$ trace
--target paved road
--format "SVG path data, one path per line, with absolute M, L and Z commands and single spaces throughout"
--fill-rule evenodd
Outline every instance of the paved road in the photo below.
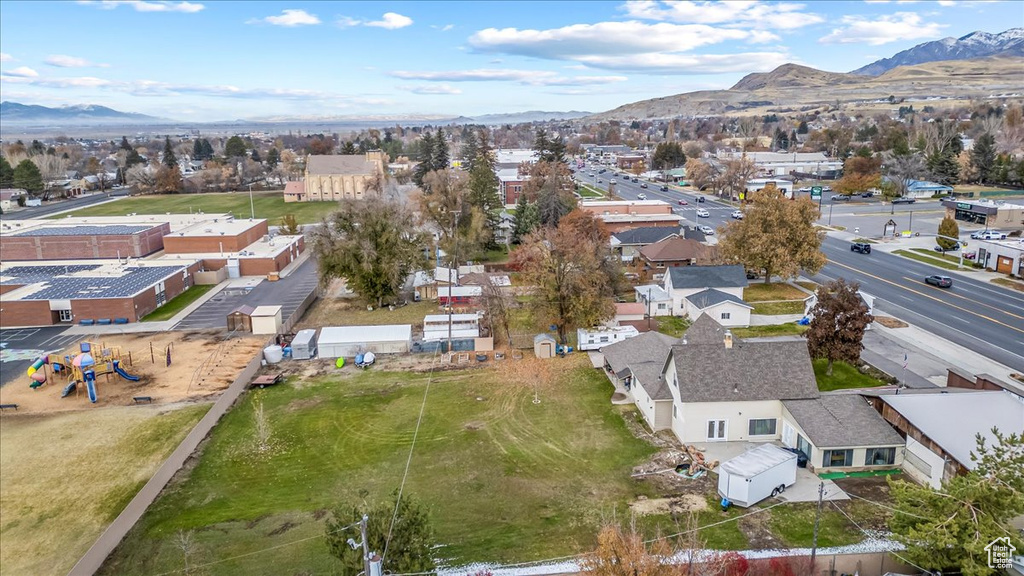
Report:
M 121 189 L 110 191 L 106 194 L 94 194 L 87 196 L 59 201 L 47 202 L 38 207 L 28 207 L 4 215 L 5 218 L 22 220 L 29 219 L 44 218 L 59 212 L 84 208 L 102 202 L 128 195 L 130 189 Z
M 840 277 L 861 283 L 862 290 L 884 300 L 875 306 L 880 310 L 892 314 L 982 355 L 1024 373 L 1024 293 L 1001 288 L 990 283 L 959 275 L 955 276 L 953 288 L 942 289 L 923 283 L 924 277 L 943 272 L 929 265 L 879 251 L 867 255 L 851 252 L 848 243 L 828 237 L 822 247 L 829 261 L 823 270 L 811 279 L 821 282 Z
M 241 305 L 259 306 L 264 305 L 282 305 L 282 320 L 287 319 L 317 284 L 318 280 L 316 262 L 310 257 L 290 274 L 276 282 L 263 281 L 249 291 L 230 289 L 222 291 L 194 311 L 184 319 L 174 326 L 174 330 L 198 330 L 214 328 L 226 329 L 226 315 Z

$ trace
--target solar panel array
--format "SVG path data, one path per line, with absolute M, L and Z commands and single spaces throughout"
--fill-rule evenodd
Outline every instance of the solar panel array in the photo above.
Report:
M 55 226 L 49 227 L 45 226 L 18 232 L 11 235 L 21 237 L 48 236 L 105 235 L 132 235 L 146 230 L 152 227 L 145 225 L 79 225 L 77 226 Z
M 25 266 L 13 267 L 4 271 L 5 276 L 18 276 L 17 280 L 6 280 L 4 284 L 22 284 L 38 282 L 46 282 L 46 287 L 24 298 L 28 300 L 59 300 L 105 298 L 124 298 L 129 297 L 153 285 L 174 273 L 184 269 L 179 266 L 144 267 L 126 267 L 122 276 L 64 276 L 66 267 L 70 273 L 98 268 L 98 266 L 76 265 L 68 266 L 41 266 L 37 267 Z

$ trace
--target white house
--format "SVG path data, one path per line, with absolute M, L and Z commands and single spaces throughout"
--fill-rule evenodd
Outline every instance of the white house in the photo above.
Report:
M 739 265 L 727 265 L 725 266 L 684 266 L 669 268 L 664 280 L 663 290 L 670 296 L 672 304 L 672 315 L 683 316 L 689 315 L 691 319 L 696 319 L 702 310 L 686 300 L 688 297 L 711 288 L 732 296 L 742 301 L 743 289 L 749 285 L 744 267 Z
M 803 452 L 814 470 L 849 470 L 893 468 L 902 462 L 902 439 L 861 396 L 847 393 L 819 394 L 805 340 L 798 338 L 779 340 L 744 340 L 737 338 L 707 314 L 698 317 L 678 341 L 652 331 L 600 349 L 612 378 L 626 386 L 652 430 L 671 430 L 682 443 L 734 441 L 743 442 L 780 442 Z
M 793 182 L 788 180 L 765 178 L 749 179 L 746 184 L 746 193 L 761 191 L 770 185 L 774 185 L 777 189 L 781 190 L 786 198 L 793 198 Z
M 438 315 L 428 315 L 424 316 L 423 333 L 423 341 L 445 340 L 449 338 L 478 338 L 480 334 L 479 325 L 479 314 L 440 314 Z
M 669 316 L 673 315 L 672 297 L 661 286 L 655 285 L 643 285 L 634 287 L 636 298 L 636 302 L 643 304 L 646 309 L 646 313 L 651 316 Z
M 753 306 L 732 294 L 715 289 L 709 288 L 686 297 L 689 318 L 694 318 L 704 315 L 708 315 L 725 327 L 748 327 Z
M 639 335 L 639 331 L 634 326 L 626 326 L 604 327 L 597 327 L 589 329 L 581 328 L 577 330 L 577 348 L 582 351 L 597 350 L 609 344 L 623 341 L 629 338 L 635 337 Z

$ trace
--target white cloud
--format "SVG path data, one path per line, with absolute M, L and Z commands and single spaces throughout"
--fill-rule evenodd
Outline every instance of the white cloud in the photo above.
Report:
M 250 19 L 247 23 L 251 24 L 260 23 L 264 23 L 277 26 L 294 27 L 304 25 L 316 25 L 322 22 L 317 16 L 300 9 L 283 9 L 281 15 Z
M 622 7 L 628 16 L 640 19 L 699 24 L 718 24 L 729 27 L 748 27 L 760 29 L 793 29 L 824 22 L 821 16 L 803 11 L 805 4 L 783 2 L 773 3 L 742 0 L 719 2 L 680 0 L 667 0 L 660 2 L 653 0 L 629 0 Z
M 454 24 L 449 24 L 442 26 L 437 25 L 433 25 L 429 26 L 433 29 L 436 29 L 445 32 L 452 30 L 455 27 Z
M 562 76 L 554 72 L 548 71 L 505 69 L 473 69 L 471 70 L 441 71 L 394 71 L 389 74 L 397 78 L 435 82 L 509 81 L 532 86 L 579 86 L 627 81 L 628 77 L 623 76 Z
M 172 1 L 123 0 L 78 0 L 77 4 L 95 6 L 104 9 L 114 9 L 120 6 L 129 6 L 140 12 L 171 12 L 194 13 L 201 11 L 206 7 L 202 4 L 185 1 L 176 2 Z
M 438 85 L 403 86 L 399 86 L 398 88 L 415 94 L 428 95 L 457 95 L 462 93 L 462 90 L 446 84 L 442 84 Z
M 862 43 L 875 46 L 899 41 L 925 39 L 941 37 L 944 25 L 933 22 L 923 22 L 920 14 L 909 12 L 898 12 L 891 15 L 882 15 L 872 20 L 861 16 L 844 16 L 841 21 L 843 26 L 832 30 L 830 34 L 819 39 L 823 43 Z
M 915 4 L 920 2 L 923 0 L 862 0 L 866 3 L 871 4 L 886 4 L 895 2 L 897 4 Z M 951 7 L 957 5 L 956 0 L 937 0 L 937 5 L 945 7 Z
M 12 55 L 5 53 L 0 53 L 0 62 L 4 62 L 13 61 L 14 59 Z
M 403 28 L 413 24 L 413 20 L 406 16 L 392 12 L 389 12 L 382 15 L 381 20 L 371 21 L 362 20 L 346 16 L 340 17 L 337 21 L 338 26 L 349 27 L 362 26 L 383 28 L 391 30 Z
M 596 55 L 578 58 L 590 67 L 629 72 L 629 71 L 664 74 L 708 74 L 769 71 L 783 64 L 794 61 L 793 57 L 787 53 L 767 52 L 754 52 L 733 54 L 676 54 L 654 53 L 615 56 L 605 55 Z
M 109 67 L 108 64 L 93 63 L 83 58 L 65 55 L 49 55 L 44 61 L 46 64 L 57 67 L 66 68 L 91 67 Z
M 39 76 L 38 72 L 33 69 L 28 67 L 22 66 L 3 72 L 4 75 L 22 78 L 34 78 Z

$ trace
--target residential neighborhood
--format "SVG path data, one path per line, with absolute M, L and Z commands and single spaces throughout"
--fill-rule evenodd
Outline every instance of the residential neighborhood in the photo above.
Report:
M 4 3 L 0 12 L 0 574 L 219 574 L 731 576 L 1024 576 L 1024 81 L 1019 7 L 1009 2 L 853 3 L 716 2 L 315 4 L 146 2 Z M 210 29 L 219 35 L 216 72 L 203 65 L 214 53 L 191 41 Z M 129 52 L 73 41 L 84 31 L 134 47 Z M 151 41 L 158 36 L 181 40 L 174 56 Z

